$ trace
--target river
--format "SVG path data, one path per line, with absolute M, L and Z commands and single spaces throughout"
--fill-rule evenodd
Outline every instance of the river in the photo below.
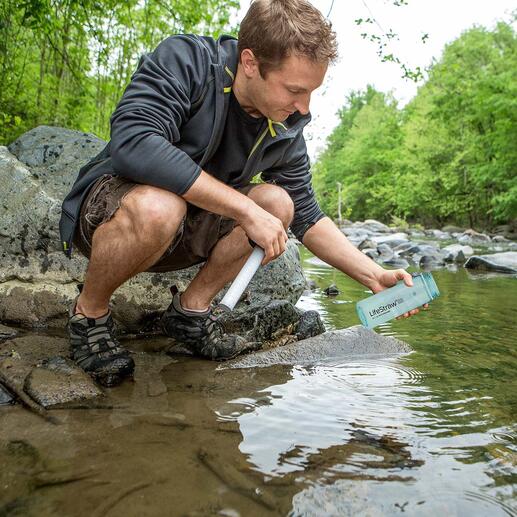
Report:
M 405 340 L 415 351 L 397 359 L 326 362 L 310 367 L 274 367 L 252 370 L 220 370 L 214 362 L 165 355 L 163 338 L 124 342 L 133 350 L 137 366 L 136 379 L 110 391 L 90 408 L 53 410 L 61 424 L 48 424 L 18 406 L 0 407 L 0 516 L 36 515 L 93 516 L 274 516 L 413 515 L 482 516 L 517 515 L 517 351 L 517 278 L 503 275 L 474 275 L 461 268 L 432 272 L 442 293 L 429 310 L 411 318 L 385 324 L 376 331 Z M 363 287 L 336 271 L 313 260 L 308 251 L 301 252 L 306 275 L 317 287 L 300 298 L 299 307 L 318 310 L 329 330 L 359 324 L 354 303 L 368 294 Z M 342 293 L 331 299 L 321 291 L 334 282 Z

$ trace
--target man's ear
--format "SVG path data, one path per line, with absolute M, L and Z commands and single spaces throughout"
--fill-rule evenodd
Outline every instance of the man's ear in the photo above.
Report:
M 246 76 L 246 77 L 250 78 L 255 76 L 259 74 L 259 64 L 251 49 L 244 49 L 241 53 L 240 59 L 242 68 Z

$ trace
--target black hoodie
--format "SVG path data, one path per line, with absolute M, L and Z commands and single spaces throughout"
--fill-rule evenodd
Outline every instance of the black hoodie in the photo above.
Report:
M 60 229 L 63 251 L 71 257 L 72 240 L 78 221 L 81 204 L 94 182 L 104 174 L 118 175 L 139 183 L 156 186 L 181 195 L 188 191 L 218 147 L 224 130 L 231 88 L 238 62 L 237 39 L 224 35 L 216 41 L 212 38 L 192 35 L 180 35 L 167 38 L 151 53 L 143 56 L 133 77 L 111 117 L 111 140 L 101 152 L 81 169 L 72 189 L 63 202 Z M 246 186 L 259 172 L 264 182 L 277 184 L 286 190 L 294 202 L 295 214 L 290 228 L 301 242 L 307 229 L 324 216 L 315 199 L 311 183 L 310 165 L 302 130 L 312 117 L 295 112 L 282 124 L 265 119 L 257 141 L 240 176 L 231 179 L 229 185 L 236 188 Z

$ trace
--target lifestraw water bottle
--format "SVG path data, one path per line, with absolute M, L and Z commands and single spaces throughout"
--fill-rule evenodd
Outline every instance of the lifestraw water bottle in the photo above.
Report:
M 356 305 L 356 310 L 363 325 L 368 328 L 372 328 L 399 316 L 411 310 L 419 307 L 431 301 L 439 296 L 439 291 L 434 279 L 430 272 L 413 274 L 413 287 L 406 286 L 402 280 L 395 285 L 363 300 L 359 301 Z

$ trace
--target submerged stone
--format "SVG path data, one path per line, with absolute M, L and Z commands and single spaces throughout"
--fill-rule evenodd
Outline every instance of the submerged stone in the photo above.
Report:
M 31 370 L 24 383 L 24 391 L 40 404 L 45 407 L 49 407 L 74 401 L 78 401 L 90 399 L 98 396 L 102 394 L 100 390 L 94 383 L 91 378 L 68 359 L 61 357 L 52 357 L 41 365 Z

